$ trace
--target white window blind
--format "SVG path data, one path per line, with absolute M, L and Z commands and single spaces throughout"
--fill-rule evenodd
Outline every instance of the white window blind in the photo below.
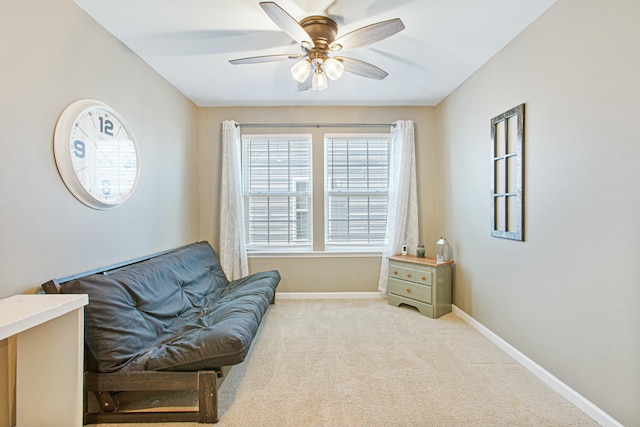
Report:
M 389 153 L 390 135 L 325 135 L 325 181 L 326 185 L 325 198 L 325 249 L 351 247 L 381 247 L 385 241 L 387 214 L 389 171 Z
M 311 135 L 265 135 L 243 135 L 242 140 L 242 162 L 246 233 L 248 249 L 276 249 L 280 247 L 288 247 L 311 248 L 312 243 L 311 208 L 312 195 L 311 176 Z

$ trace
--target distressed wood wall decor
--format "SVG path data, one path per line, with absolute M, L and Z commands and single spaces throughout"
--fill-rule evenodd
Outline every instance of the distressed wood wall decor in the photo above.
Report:
M 495 117 L 491 121 L 492 159 L 492 191 L 491 212 L 492 223 L 491 236 L 520 241 L 524 241 L 524 116 L 524 104 L 521 104 Z

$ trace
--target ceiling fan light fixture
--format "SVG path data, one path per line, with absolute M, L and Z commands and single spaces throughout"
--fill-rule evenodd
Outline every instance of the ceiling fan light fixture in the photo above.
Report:
M 302 50 L 302 54 L 288 54 L 264 55 L 230 60 L 231 64 L 246 64 L 276 61 L 287 59 L 302 59 L 293 65 L 290 70 L 293 77 L 299 84 L 297 89 L 304 91 L 310 88 L 317 91 L 328 89 L 328 79 L 335 80 L 340 78 L 345 71 L 365 77 L 378 80 L 384 79 L 388 73 L 372 64 L 352 58 L 344 57 L 328 57 L 337 53 L 370 45 L 385 39 L 403 30 L 405 26 L 399 18 L 379 22 L 361 27 L 337 38 L 338 26 L 335 20 L 329 17 L 320 15 L 312 15 L 298 21 L 273 1 L 259 2 L 259 4 L 271 19 L 280 29 L 294 40 Z M 327 0 L 332 8 L 335 0 Z M 327 6 L 322 9 L 328 10 Z
M 305 59 L 298 62 L 292 66 L 291 71 L 293 78 L 297 81 L 302 83 L 306 81 L 310 73 L 311 69 L 311 62 Z
M 324 90 L 328 88 L 328 82 L 327 78 L 325 74 L 319 66 L 315 71 L 312 80 L 312 89 L 318 91 Z
M 324 61 L 324 70 L 326 74 L 330 79 L 335 80 L 339 79 L 342 75 L 344 71 L 344 67 L 343 62 L 339 60 L 334 58 L 329 58 Z

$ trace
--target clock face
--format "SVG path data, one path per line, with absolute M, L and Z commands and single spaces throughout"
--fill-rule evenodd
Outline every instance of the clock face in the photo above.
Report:
M 120 115 L 104 103 L 93 100 L 79 100 L 67 107 L 58 120 L 54 137 L 54 151 L 59 171 L 64 182 L 74 196 L 87 205 L 97 209 L 110 209 L 123 203 L 134 191 L 139 178 L 140 166 L 137 144 L 132 131 Z

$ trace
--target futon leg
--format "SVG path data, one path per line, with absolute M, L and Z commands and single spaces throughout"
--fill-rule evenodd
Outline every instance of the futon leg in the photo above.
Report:
M 115 393 L 106 391 L 94 391 L 94 394 L 102 411 L 105 412 L 114 412 L 117 408 L 119 404 L 118 400 Z
M 218 375 L 217 371 L 198 371 L 198 378 L 199 400 L 199 412 L 198 419 L 199 423 L 218 423 L 218 394 L 217 379 Z

